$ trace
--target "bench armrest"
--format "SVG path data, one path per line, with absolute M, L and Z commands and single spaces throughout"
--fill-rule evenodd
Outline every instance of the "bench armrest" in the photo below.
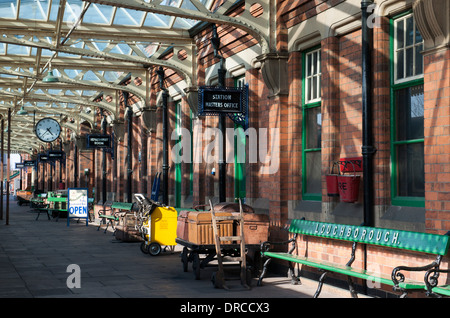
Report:
M 438 267 L 440 263 L 440 254 L 437 259 L 430 264 L 423 266 L 418 267 L 400 266 L 395 267 L 392 272 L 391 277 L 392 280 L 394 284 L 394 290 L 401 290 L 401 288 L 399 288 L 399 283 L 403 282 L 405 281 L 405 277 L 403 273 L 400 271 L 410 271 L 417 272 L 422 271 L 426 272 L 436 268 Z
M 427 293 L 426 291 L 427 296 L 435 295 L 431 289 L 439 285 L 438 284 L 439 273 L 450 273 L 450 269 L 439 269 L 437 266 L 436 268 L 432 268 L 426 271 L 425 277 L 424 279 L 427 291 Z

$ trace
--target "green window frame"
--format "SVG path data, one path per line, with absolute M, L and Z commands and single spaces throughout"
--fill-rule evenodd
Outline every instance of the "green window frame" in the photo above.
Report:
M 315 47 L 305 51 L 302 55 L 302 128 L 302 176 L 301 180 L 302 184 L 302 196 L 303 200 L 322 201 L 322 196 L 321 169 L 322 164 L 321 155 L 321 128 L 322 124 L 321 101 L 321 51 L 320 47 Z
M 423 58 L 421 54 L 423 47 L 423 40 L 418 30 L 413 17 L 412 10 L 393 17 L 390 21 L 391 79 L 391 110 L 390 114 L 391 126 L 390 136 L 391 142 L 390 146 L 391 158 L 391 205 L 421 207 L 425 207 L 424 192 L 424 132 L 423 121 L 424 117 L 423 70 Z

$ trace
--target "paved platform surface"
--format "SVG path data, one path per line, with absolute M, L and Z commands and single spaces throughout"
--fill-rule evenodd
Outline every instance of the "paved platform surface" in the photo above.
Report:
M 207 298 L 253 299 L 274 298 L 278 299 L 303 298 L 311 298 L 316 288 L 316 282 L 307 283 L 303 280 L 302 285 L 291 285 L 286 277 L 275 277 L 271 274 L 264 282 L 264 286 L 257 287 L 255 278 L 251 290 L 241 289 L 238 281 L 230 285 L 231 290 L 215 289 L 210 280 L 211 275 L 216 269 L 211 267 L 201 270 L 200 280 L 195 280 L 190 263 L 188 272 L 183 272 L 180 254 L 182 247 L 177 246 L 174 252 L 163 252 L 157 256 L 151 256 L 140 251 L 140 243 L 130 243 L 119 241 L 109 232 L 97 231 L 97 225 L 92 223 L 87 226 L 72 219 L 68 227 L 66 219 L 48 220 L 46 214 L 41 214 L 39 219 L 35 220 L 37 214 L 31 212 L 30 206 L 18 206 L 15 200 L 10 200 L 10 210 L 9 225 L 5 225 L 5 208 L 3 220 L 0 220 L 0 298 L 177 298 L 184 299 Z M 325 286 L 320 298 L 349 298 L 348 291 L 337 292 L 333 289 L 328 290 Z M 70 268 L 74 264 L 79 267 L 80 277 L 80 288 L 69 288 L 68 281 L 75 284 L 74 273 Z

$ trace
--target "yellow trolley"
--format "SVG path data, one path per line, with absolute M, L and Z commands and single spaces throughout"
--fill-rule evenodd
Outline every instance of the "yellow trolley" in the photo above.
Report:
M 176 232 L 177 226 L 177 220 L 178 212 L 173 207 L 165 206 L 148 198 L 141 194 L 135 194 L 135 197 L 140 206 L 137 217 L 139 229 L 144 241 L 141 244 L 141 251 L 146 254 L 149 254 L 153 256 L 159 255 L 162 250 L 162 246 L 169 247 L 173 251 L 176 244 L 175 240 L 177 236 Z

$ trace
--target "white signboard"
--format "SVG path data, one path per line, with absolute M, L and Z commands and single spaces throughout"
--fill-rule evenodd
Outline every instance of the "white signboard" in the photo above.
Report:
M 88 226 L 88 188 L 68 188 L 68 209 L 67 226 L 69 226 L 70 220 L 72 218 L 86 218 L 86 226 Z

